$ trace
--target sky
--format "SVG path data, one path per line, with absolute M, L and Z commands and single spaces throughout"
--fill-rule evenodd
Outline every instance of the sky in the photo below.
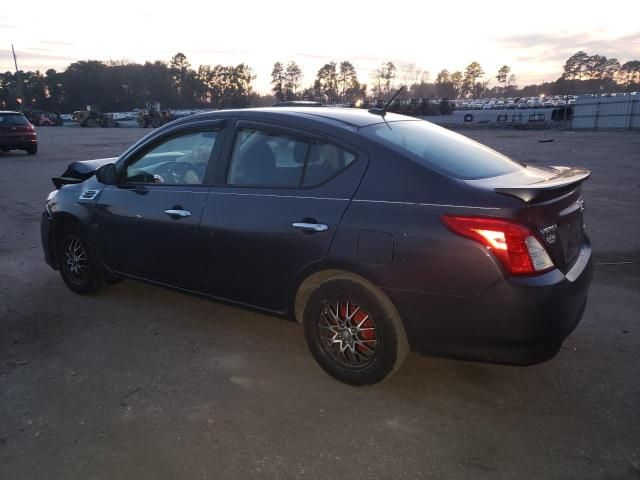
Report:
M 141 2 L 114 0 L 106 2 L 31 0 L 24 2 L 7 0 L 0 13 L 0 71 L 14 70 L 10 44 L 15 46 L 20 70 L 64 69 L 69 63 L 80 60 L 128 60 L 138 62 L 150 60 L 168 60 L 177 52 L 183 52 L 194 68 L 201 64 L 229 64 L 248 63 L 256 74 L 255 89 L 263 94 L 269 90 L 270 73 L 274 62 L 295 60 L 303 69 L 303 86 L 311 85 L 318 69 L 326 62 L 348 60 L 354 63 L 361 82 L 370 84 L 370 73 L 384 61 L 393 61 L 396 65 L 413 64 L 428 72 L 432 82 L 440 69 L 461 70 L 472 61 L 478 61 L 494 85 L 498 68 L 505 64 L 510 65 L 520 86 L 554 80 L 560 75 L 564 61 L 578 50 L 614 57 L 623 62 L 640 58 L 640 1 L 610 0 L 596 7 L 587 1 L 539 0 L 535 2 L 476 1 L 432 2 L 425 0 L 413 2 L 325 0 L 311 2 L 302 0 L 222 2 L 204 1 Z

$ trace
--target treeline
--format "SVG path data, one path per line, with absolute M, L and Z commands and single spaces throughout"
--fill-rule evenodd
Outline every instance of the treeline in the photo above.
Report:
M 596 54 L 591 56 L 582 50 L 573 55 L 564 63 L 562 75 L 556 81 L 518 87 L 515 76 L 508 65 L 502 66 L 494 77 L 487 77 L 478 62 L 472 62 L 466 69 L 464 73 L 457 71 L 451 74 L 446 69 L 438 73 L 433 90 L 437 96 L 449 98 L 496 96 L 537 96 L 541 94 L 550 95 L 640 91 L 640 60 L 631 60 L 622 64 L 616 59 Z M 497 85 L 491 86 L 490 82 L 495 79 Z
M 607 91 L 618 90 L 634 91 L 640 89 L 640 60 L 631 60 L 622 64 L 615 58 L 608 58 L 599 54 L 589 55 L 585 51 L 580 51 L 568 58 L 563 67 L 563 74 L 557 82 L 561 90 L 576 90 L 580 93 L 592 93 L 601 90 Z
M 556 81 L 519 87 L 510 66 L 504 65 L 494 74 L 488 75 L 477 61 L 473 61 L 462 71 L 440 70 L 433 82 L 428 82 L 428 73 L 411 64 L 397 66 L 392 62 L 385 62 L 377 69 L 370 73 L 371 88 L 360 82 L 354 66 L 348 61 L 327 63 L 318 70 L 313 83 L 306 88 L 302 88 L 302 72 L 296 62 L 289 62 L 285 67 L 283 63 L 276 62 L 271 76 L 272 92 L 276 100 L 314 100 L 326 103 L 352 103 L 367 98 L 374 101 L 386 98 L 401 85 L 407 87 L 398 98 L 446 98 L 450 99 L 504 96 L 528 96 L 633 91 L 640 90 L 640 61 L 634 60 L 622 64 L 616 59 L 609 59 L 600 55 L 589 55 L 581 51 L 569 57 L 563 68 L 563 74 Z
M 123 61 L 118 62 L 82 61 L 72 63 L 62 73 L 49 68 L 44 74 L 38 71 L 0 74 L 0 108 L 18 108 L 20 104 L 48 111 L 67 112 L 82 109 L 91 104 L 100 105 L 104 111 L 124 111 L 143 106 L 148 101 L 158 101 L 170 107 L 189 107 L 204 106 L 212 108 L 243 108 L 255 103 L 258 95 L 253 92 L 252 83 L 255 77 L 250 67 L 243 63 L 234 66 L 216 65 L 201 65 L 197 71 L 192 68 L 184 54 L 178 53 L 168 62 L 158 61 L 141 64 Z
M 271 94 L 261 96 L 253 90 L 254 74 L 248 64 L 228 65 L 200 65 L 197 70 L 193 69 L 184 54 L 178 53 L 167 62 L 158 61 L 141 64 L 124 61 L 115 62 L 81 61 L 73 63 L 60 73 L 54 70 L 0 74 L 0 108 L 17 108 L 21 105 L 56 112 L 71 112 L 92 104 L 101 105 L 103 111 L 125 111 L 144 106 L 146 101 L 158 101 L 171 108 L 238 108 L 269 105 L 275 101 L 303 99 L 320 101 L 326 104 L 352 104 L 365 99 L 379 101 L 387 98 L 401 85 L 407 87 L 399 98 L 458 98 L 494 96 L 527 96 L 632 91 L 640 91 L 640 61 L 633 60 L 622 63 L 615 59 L 579 51 L 564 63 L 562 75 L 556 81 L 518 87 L 516 77 L 507 64 L 496 72 L 487 74 L 478 62 L 473 61 L 463 70 L 450 71 L 445 69 L 438 72 L 434 81 L 429 82 L 429 73 L 412 64 L 397 65 L 389 60 L 368 74 L 368 83 L 359 76 L 353 63 L 348 60 L 323 64 L 311 80 L 305 82 L 303 70 L 293 61 L 275 63 L 271 73 Z

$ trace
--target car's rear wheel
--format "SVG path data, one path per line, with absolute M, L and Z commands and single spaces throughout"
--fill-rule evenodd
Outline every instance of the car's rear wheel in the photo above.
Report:
M 37 145 L 34 145 L 27 147 L 25 150 L 28 155 L 34 155 L 37 153 L 38 149 Z
M 374 384 L 382 380 L 400 367 L 408 352 L 409 348 L 402 322 L 386 297 L 380 292 L 364 284 L 352 280 L 338 279 L 324 282 L 310 295 L 305 307 L 303 317 L 304 332 L 308 347 L 315 359 L 326 372 L 340 381 L 354 385 Z
M 76 225 L 63 225 L 56 236 L 56 256 L 61 277 L 67 286 L 77 294 L 86 294 L 98 290 L 102 285 L 103 277 L 96 251 L 86 235 Z

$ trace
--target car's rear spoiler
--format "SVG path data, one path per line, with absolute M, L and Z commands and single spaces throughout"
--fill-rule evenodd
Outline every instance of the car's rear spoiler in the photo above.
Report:
M 491 189 L 498 193 L 512 196 L 518 198 L 527 203 L 542 200 L 548 197 L 554 197 L 561 193 L 575 188 L 590 177 L 591 171 L 583 168 L 555 167 L 542 168 L 538 167 L 529 167 L 519 172 L 502 176 L 476 180 L 466 180 L 465 183 L 478 187 Z

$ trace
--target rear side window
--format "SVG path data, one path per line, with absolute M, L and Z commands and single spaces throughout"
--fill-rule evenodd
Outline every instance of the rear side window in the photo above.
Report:
M 315 144 L 310 145 L 309 153 L 307 159 L 303 185 L 308 186 L 317 185 L 323 183 L 334 176 L 355 161 L 356 157 L 354 154 L 329 143 Z
M 401 122 L 380 123 L 362 128 L 361 132 L 367 136 L 382 143 L 424 165 L 448 176 L 459 179 L 477 179 L 505 175 L 519 170 L 524 167 L 490 148 L 463 136 L 425 121 L 399 121 Z
M 0 114 L 0 125 L 25 125 L 29 123 L 27 119 L 21 114 Z
M 281 187 L 292 188 L 317 185 L 326 181 L 344 169 L 356 159 L 355 155 L 329 143 L 314 143 L 282 134 L 253 129 L 241 128 L 237 134 L 228 174 L 227 183 L 233 185 Z

